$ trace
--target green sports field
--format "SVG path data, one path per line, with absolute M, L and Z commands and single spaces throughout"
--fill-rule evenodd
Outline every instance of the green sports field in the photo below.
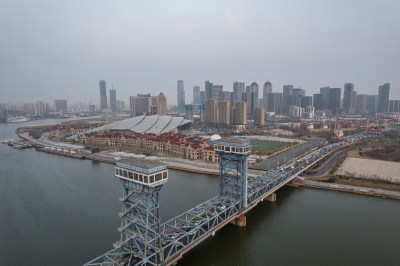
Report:
M 273 150 L 280 147 L 287 145 L 289 143 L 282 142 L 268 141 L 255 139 L 251 139 L 252 151 L 253 153 L 257 153 L 262 152 Z

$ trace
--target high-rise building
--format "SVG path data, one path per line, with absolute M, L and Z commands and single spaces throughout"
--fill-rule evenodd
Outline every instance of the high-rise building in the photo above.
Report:
M 400 112 L 400 100 L 388 100 L 384 102 L 383 112 L 392 112 L 390 113 L 397 112 L 395 113 Z
M 185 107 L 185 97 L 184 84 L 183 80 L 178 80 L 177 86 L 178 104 L 178 109 L 183 110 Z
M 206 100 L 214 97 L 213 87 L 213 83 L 209 82 L 210 81 L 205 81 L 205 94 Z
M 162 93 L 161 92 L 158 96 L 157 102 L 156 104 L 157 108 L 156 113 L 157 114 L 161 116 L 166 116 L 167 114 L 167 100 L 166 96 Z
M 188 104 L 190 105 L 185 105 L 185 119 L 187 119 L 193 121 L 194 119 L 194 105 L 192 104 Z
M 289 106 L 296 106 L 301 107 L 302 101 L 302 97 L 306 96 L 305 95 L 305 90 L 300 88 L 297 88 L 293 89 L 293 94 L 291 95 L 289 95 Z
M 219 118 L 218 122 L 221 124 L 229 125 L 230 123 L 230 101 L 227 100 L 223 100 L 219 102 Z
M 130 96 L 130 101 L 131 115 L 132 117 L 140 115 L 152 115 L 156 114 L 161 115 L 166 115 L 167 113 L 167 100 L 164 94 L 162 93 L 161 93 L 157 96 L 152 96 L 149 94 L 137 94 L 137 96 Z
M 367 98 L 367 107 L 366 107 L 368 115 L 369 114 L 374 114 L 378 111 L 379 97 L 378 95 L 368 95 Z
M 384 111 L 383 109 L 384 103 L 385 101 L 389 101 L 390 87 L 390 83 L 384 83 L 384 84 L 379 86 L 379 91 L 378 95 L 379 97 L 378 110 L 379 112 Z
M 233 85 L 233 102 L 242 101 L 242 95 L 244 92 L 245 85 L 244 82 L 234 82 Z
M 205 91 L 201 91 L 200 94 L 201 102 L 199 102 L 203 105 L 205 105 L 206 97 L 206 92 Z
M 264 83 L 263 88 L 263 103 L 262 108 L 263 106 L 264 110 L 267 110 L 268 108 L 268 94 L 271 93 L 272 93 L 272 86 L 271 82 L 268 81 Z
M 331 112 L 335 114 L 339 113 L 340 109 L 341 95 L 341 88 L 331 88 L 329 89 L 328 98 L 328 109 L 332 111 Z
M 354 84 L 352 83 L 347 83 L 345 84 L 344 85 L 343 106 L 343 112 L 347 114 L 353 114 L 355 105 L 354 106 L 355 100 Z
M 314 106 L 316 110 L 323 110 L 323 98 L 322 94 L 314 94 L 313 97 L 314 97 L 313 100 L 313 106 Z
M 200 88 L 200 86 L 194 86 L 193 89 L 193 103 L 196 104 L 201 104 Z
M 215 98 L 211 98 L 206 100 L 205 113 L 206 111 L 205 122 L 207 123 L 216 124 L 217 122 L 217 99 Z
M 43 102 L 39 101 L 37 101 L 34 107 L 34 110 L 35 116 L 41 116 L 45 114 L 45 104 Z
M 106 81 L 104 80 L 100 80 L 99 84 L 100 86 L 100 111 L 104 110 L 102 109 L 107 109 L 107 100 L 106 85 Z
M 367 99 L 368 95 L 364 94 L 358 94 L 356 98 L 356 113 L 359 114 L 365 114 L 367 111 Z
M 0 122 L 6 122 L 8 117 L 7 107 L 6 104 L 0 104 Z
M 250 92 L 253 93 L 252 96 L 253 99 L 252 100 L 253 105 L 252 108 L 252 114 L 254 114 L 254 109 L 258 107 L 259 101 L 259 87 L 257 83 L 256 82 L 252 82 L 250 86 Z
M 283 96 L 282 93 L 270 93 L 268 96 L 268 108 L 267 112 L 273 112 L 277 115 L 282 114 L 282 100 Z
M 290 96 L 293 95 L 293 85 L 285 85 L 283 86 L 282 103 L 282 113 L 284 114 L 288 114 L 290 102 Z M 268 108 L 269 111 L 272 108 Z
M 238 101 L 240 102 L 235 102 L 234 111 L 233 123 L 237 125 L 245 125 L 247 120 L 247 103 L 244 101 Z
M 301 106 L 302 108 L 306 108 L 308 106 L 313 106 L 313 97 L 311 96 L 304 96 L 302 97 L 301 98 Z
M 329 93 L 330 87 L 321 87 L 320 89 L 320 93 L 322 96 L 322 110 L 326 110 L 329 109 L 328 105 Z
M 116 91 L 115 89 L 111 89 L 110 92 L 110 107 L 113 113 L 115 113 L 117 110 L 117 104 L 116 95 Z
M 68 113 L 67 112 L 67 100 L 54 100 L 54 109 L 55 113 L 64 114 Z
M 264 124 L 264 117 L 265 109 L 263 107 L 259 107 L 255 109 L 254 116 L 254 124 L 259 126 L 263 126 Z
M 218 102 L 220 94 L 223 90 L 223 86 L 221 85 L 213 85 L 213 98 L 216 98 Z

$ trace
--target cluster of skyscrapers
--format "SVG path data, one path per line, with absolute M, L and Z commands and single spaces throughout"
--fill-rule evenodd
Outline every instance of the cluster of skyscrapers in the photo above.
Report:
M 114 113 L 117 111 L 117 105 L 116 94 L 116 90 L 114 89 L 110 89 L 109 94 L 110 101 L 110 105 L 108 107 L 107 100 L 107 96 L 106 81 L 104 80 L 100 80 L 99 84 L 100 86 L 100 111 L 103 111 L 109 109 Z
M 378 95 L 357 94 L 352 83 L 348 83 L 344 84 L 344 91 L 342 99 L 342 88 L 336 88 L 324 87 L 320 88 L 320 93 L 308 97 L 305 90 L 301 88 L 296 88 L 292 85 L 284 85 L 281 92 L 273 92 L 271 82 L 268 81 L 263 84 L 262 91 L 262 95 L 259 95 L 259 86 L 255 81 L 248 85 L 243 82 L 238 81 L 233 83 L 233 91 L 224 91 L 222 85 L 216 85 L 209 81 L 205 81 L 204 91 L 202 91 L 199 86 L 193 86 L 193 105 L 185 105 L 185 95 L 183 81 L 179 79 L 178 84 L 178 105 L 179 109 L 186 109 L 186 114 L 190 120 L 193 110 L 199 109 L 202 121 L 214 124 L 245 124 L 247 119 L 254 119 L 255 124 L 263 125 L 264 114 L 275 115 L 285 115 L 297 118 L 313 118 L 315 111 L 325 111 L 324 113 L 328 115 L 353 115 L 374 114 L 378 112 L 400 112 L 400 101 L 394 100 L 389 100 L 390 82 L 379 86 Z

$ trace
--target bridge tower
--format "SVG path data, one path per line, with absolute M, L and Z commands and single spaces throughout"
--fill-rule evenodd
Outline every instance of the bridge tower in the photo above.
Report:
M 86 264 L 87 265 L 161 265 L 163 262 L 160 228 L 159 192 L 163 184 L 167 183 L 168 177 L 168 171 L 166 165 L 161 163 L 149 160 L 133 158 L 119 160 L 116 164 L 115 169 L 115 176 L 120 179 L 123 186 L 123 197 L 119 199 L 122 203 L 122 211 L 118 214 L 122 218 L 121 225 L 118 230 L 121 234 L 120 241 L 114 243 L 114 249 Z
M 228 197 L 241 202 L 241 209 L 243 210 L 247 209 L 247 181 L 248 157 L 251 152 L 251 146 L 249 141 L 244 139 L 224 139 L 222 140 L 218 140 L 214 142 L 214 149 L 219 158 L 219 195 Z

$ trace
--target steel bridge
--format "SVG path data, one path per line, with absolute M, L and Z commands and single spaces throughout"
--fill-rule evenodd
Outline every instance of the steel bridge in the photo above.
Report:
M 369 137 L 367 134 L 350 136 L 341 142 L 330 144 L 309 153 L 291 164 L 269 170 L 254 178 L 247 179 L 247 160 L 251 147 L 249 141 L 241 139 L 215 141 L 214 148 L 220 157 L 219 195 L 209 200 L 162 224 L 159 223 L 158 192 L 166 181 L 166 174 L 156 181 L 155 177 L 166 169 L 166 165 L 153 165 L 140 168 L 127 162 L 117 163 L 116 170 L 116 176 L 120 178 L 124 187 L 124 197 L 120 199 L 123 204 L 123 210 L 120 214 L 122 221 L 121 227 L 117 230 L 121 231 L 121 240 L 114 244 L 113 249 L 85 264 L 86 265 L 170 265 L 177 261 L 187 252 L 229 223 L 244 226 L 246 221 L 244 214 L 256 206 L 259 202 L 272 195 L 277 190 L 295 178 L 301 173 L 337 149 L 341 147 Z M 149 185 L 143 185 L 138 178 L 135 182 L 135 173 L 155 174 L 152 180 L 148 180 Z M 122 169 L 130 169 L 132 173 L 132 180 L 130 180 L 130 172 L 124 173 Z

